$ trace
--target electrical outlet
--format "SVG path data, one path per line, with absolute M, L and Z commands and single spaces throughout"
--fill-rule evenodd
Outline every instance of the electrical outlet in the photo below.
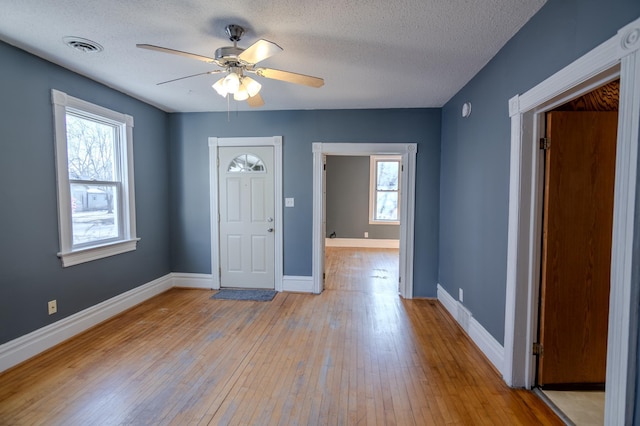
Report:
M 463 302 L 463 289 L 461 288 L 459 288 L 459 301 L 462 302 Z
M 55 314 L 57 311 L 57 301 L 55 300 L 53 300 L 48 302 L 48 311 L 49 315 Z
M 368 238 L 369 237 L 369 233 L 368 232 L 364 232 L 364 238 Z

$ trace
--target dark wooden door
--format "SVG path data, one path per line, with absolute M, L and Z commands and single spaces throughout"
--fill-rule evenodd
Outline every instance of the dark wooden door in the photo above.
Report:
M 605 382 L 612 226 L 617 120 L 617 112 L 557 112 L 547 113 L 547 136 L 551 146 L 546 150 L 545 187 L 539 339 L 544 353 L 538 357 L 538 386 L 566 385 L 579 387 L 590 384 L 601 384 Z

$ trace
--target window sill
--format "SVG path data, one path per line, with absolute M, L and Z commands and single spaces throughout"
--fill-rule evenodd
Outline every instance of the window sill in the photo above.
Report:
M 400 225 L 400 222 L 398 221 L 374 221 L 370 220 L 369 223 L 371 225 Z
M 68 267 L 95 260 L 127 252 L 136 250 L 137 243 L 140 239 L 138 238 L 121 241 L 99 246 L 80 249 L 70 252 L 62 253 L 58 253 L 58 257 L 61 259 L 63 267 Z

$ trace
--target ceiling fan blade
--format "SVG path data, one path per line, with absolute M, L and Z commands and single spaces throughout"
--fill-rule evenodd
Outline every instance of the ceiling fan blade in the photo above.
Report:
M 251 97 L 250 96 L 247 100 L 248 105 L 252 107 L 259 107 L 264 105 L 264 101 L 259 93 Z
M 274 43 L 263 39 L 257 41 L 247 48 L 241 53 L 238 56 L 239 59 L 249 64 L 255 64 L 270 57 L 279 52 L 283 50 L 281 47 Z
M 267 78 L 314 87 L 318 88 L 324 85 L 324 79 L 307 75 L 267 68 L 257 68 L 255 71 L 257 75 Z
M 207 57 L 191 53 L 162 47 L 148 44 L 136 44 L 136 47 L 144 49 L 157 51 L 172 54 L 186 57 L 198 60 L 209 63 L 213 63 L 215 59 Z
M 201 73 L 191 75 L 178 78 L 158 83 L 155 85 L 162 85 L 168 83 L 174 82 L 180 80 L 194 77 L 202 75 L 213 74 L 224 72 L 223 70 L 211 70 L 213 71 L 209 71 Z

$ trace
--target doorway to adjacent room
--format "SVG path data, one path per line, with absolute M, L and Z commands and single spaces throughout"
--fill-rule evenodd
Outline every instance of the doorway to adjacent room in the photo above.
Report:
M 611 248 L 619 87 L 619 80 L 615 80 L 546 113 L 545 137 L 541 141 L 541 148 L 544 152 L 544 173 L 542 221 L 541 275 L 538 308 L 539 314 L 536 350 L 536 384 L 552 402 L 576 423 L 587 421 L 587 416 L 596 424 L 604 422 L 604 410 L 611 260 Z

